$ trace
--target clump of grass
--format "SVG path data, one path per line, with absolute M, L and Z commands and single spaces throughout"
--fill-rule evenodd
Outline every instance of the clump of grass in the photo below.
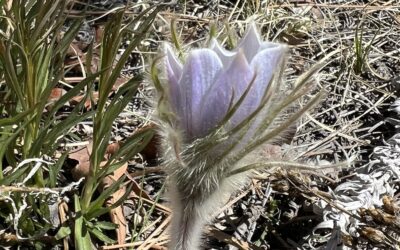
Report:
M 83 114 L 79 105 L 73 111 L 71 115 L 60 124 L 61 120 L 55 118 L 55 113 L 74 95 L 94 79 L 90 78 L 78 85 L 66 95 L 55 103 L 50 112 L 46 111 L 48 100 L 52 90 L 63 77 L 63 62 L 68 48 L 79 29 L 82 20 L 74 21 L 67 32 L 62 35 L 62 29 L 67 17 L 62 13 L 67 7 L 67 1 L 61 0 L 55 1 L 30 1 L 12 1 L 12 5 L 7 6 L 5 1 L 2 6 L 3 17 L 0 22 L 3 31 L 0 43 L 0 59 L 3 69 L 5 99 L 2 106 L 2 115 L 7 119 L 2 119 L 1 140 L 0 158 L 5 157 L 7 163 L 15 169 L 19 161 L 32 158 L 39 158 L 44 155 L 51 155 L 58 146 L 56 139 L 65 133 L 70 127 L 87 118 L 90 114 Z M 5 181 L 2 175 L 2 163 L 0 163 L 0 183 L 4 185 L 9 184 L 22 176 L 31 169 L 32 165 L 28 164 L 16 174 L 8 175 Z M 46 186 L 46 182 L 43 176 L 43 171 L 40 167 L 36 172 L 34 180 L 29 183 L 42 187 Z
M 73 21 L 67 32 L 61 32 L 66 19 L 66 12 L 70 6 L 65 0 L 50 1 L 42 0 L 17 1 L 1 1 L 0 6 L 1 13 L 0 24 L 0 57 L 2 90 L 5 97 L 0 105 L 1 114 L 0 127 L 0 186 L 17 185 L 43 188 L 47 187 L 54 188 L 57 182 L 57 176 L 66 155 L 56 160 L 52 158 L 59 145 L 59 139 L 73 126 L 91 116 L 92 112 L 82 112 L 82 105 L 77 105 L 72 111 L 68 117 L 62 120 L 56 115 L 68 100 L 94 81 L 95 77 L 88 78 L 77 85 L 49 108 L 48 101 L 52 90 L 57 86 L 64 75 L 63 66 L 67 50 L 78 31 L 81 24 L 80 18 Z M 52 228 L 51 215 L 49 205 L 55 202 L 54 193 L 44 192 L 33 193 L 29 192 L 5 192 L 0 195 L 8 200 L 0 203 L 0 207 L 2 220 L 13 228 L 12 232 L 20 238 L 39 238 Z M 44 245 L 40 242 L 36 242 L 36 248 Z M 3 165 L 7 166 L 7 173 L 3 170 Z
M 100 47 L 101 54 L 98 72 L 92 72 L 93 44 L 89 46 L 86 56 L 85 78 L 69 90 L 58 100 L 50 104 L 48 100 L 54 88 L 59 86 L 65 76 L 64 63 L 68 49 L 77 35 L 82 24 L 82 18 L 68 19 L 68 13 L 73 7 L 72 2 L 65 0 L 17 0 L 13 1 L 0 1 L 0 87 L 2 100 L 0 104 L 0 169 L 0 186 L 6 187 L 0 194 L 0 217 L 6 227 L 10 228 L 9 234 L 16 237 L 0 238 L 0 242 L 14 239 L 9 244 L 31 244 L 40 249 L 47 244 L 54 244 L 73 233 L 76 249 L 92 249 L 93 242 L 91 235 L 106 243 L 114 242 L 103 231 L 116 228 L 111 223 L 96 219 L 118 205 L 119 206 L 129 193 L 129 188 L 124 196 L 111 206 L 105 207 L 104 202 L 123 184 L 124 178 L 119 179 L 98 196 L 94 194 L 102 179 L 123 165 L 145 146 L 154 133 L 150 130 L 143 130 L 125 141 L 118 151 L 103 163 L 106 149 L 110 141 L 113 122 L 131 100 L 143 78 L 140 74 L 135 76 L 122 86 L 110 97 L 114 85 L 131 53 L 145 37 L 155 17 L 163 5 L 149 7 L 135 17 L 127 19 L 123 8 L 118 8 L 107 23 Z M 58 177 L 68 153 L 61 146 L 62 139 L 77 123 L 93 120 L 93 152 L 90 157 L 90 169 L 81 194 L 73 195 L 75 216 L 71 218 L 75 221 L 57 228 L 51 224 L 54 213 L 50 211 L 50 206 L 58 201 L 66 189 L 59 187 Z M 81 102 L 74 106 L 67 116 L 60 116 L 66 103 L 80 93 L 85 93 L 85 97 Z M 99 97 L 96 102 L 91 96 L 96 83 L 98 87 Z M 127 39 L 131 42 L 120 56 L 119 49 Z M 20 186 L 22 191 L 7 188 L 16 185 Z M 85 108 L 85 102 L 91 100 L 91 108 Z M 51 236 L 50 230 L 58 231 L 57 235 Z M 64 31 L 65 23 L 69 23 L 68 31 Z M 42 241 L 44 235 L 51 238 L 47 241 Z M 23 241 L 24 238 L 32 239 L 32 242 Z M 129 30 L 135 23 L 136 30 Z
M 379 30 L 375 33 L 372 39 L 365 45 L 363 40 L 364 38 L 364 28 L 362 27 L 362 23 L 356 28 L 355 32 L 354 43 L 354 53 L 355 57 L 353 67 L 354 73 L 358 75 L 364 72 L 364 69 L 367 62 L 372 43 L 374 42 L 375 38 L 379 31 Z
M 93 118 L 93 149 L 90 159 L 90 166 L 89 175 L 84 186 L 82 196 L 79 198 L 75 195 L 75 211 L 82 216 L 76 217 L 75 232 L 75 245 L 81 249 L 91 249 L 91 240 L 88 231 L 98 238 L 103 239 L 106 237 L 98 231 L 94 231 L 96 228 L 87 223 L 108 212 L 114 207 L 118 206 L 125 200 L 131 189 L 129 188 L 124 196 L 110 207 L 105 208 L 103 205 L 107 198 L 120 187 L 124 179 L 122 178 L 114 183 L 104 192 L 100 196 L 93 200 L 93 196 L 100 180 L 120 167 L 136 154 L 141 151 L 146 144 L 152 138 L 153 132 L 149 130 L 143 130 L 142 133 L 132 137 L 100 168 L 102 162 L 111 136 L 112 126 L 114 121 L 130 101 L 142 80 L 140 75 L 131 79 L 120 88 L 110 100 L 109 95 L 115 82 L 119 76 L 132 51 L 140 44 L 146 34 L 158 12 L 163 6 L 156 7 L 154 6 L 145 10 L 137 17 L 130 21 L 134 23 L 142 22 L 138 29 L 134 31 L 135 35 L 132 37 L 130 32 L 123 25 L 124 11 L 120 11 L 114 14 L 106 26 L 104 31 L 104 35 L 101 45 L 101 50 L 99 84 L 99 96 L 96 109 Z M 129 36 L 130 43 L 118 60 L 116 58 L 123 39 Z

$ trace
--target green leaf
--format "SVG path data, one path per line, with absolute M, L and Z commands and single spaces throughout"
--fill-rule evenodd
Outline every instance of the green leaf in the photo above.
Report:
M 66 226 L 62 226 L 58 231 L 56 235 L 55 234 L 55 238 L 57 241 L 62 239 L 70 235 L 72 231 L 71 231 L 70 227 Z
M 96 218 L 104 214 L 109 212 L 110 210 L 119 206 L 125 201 L 130 193 L 131 193 L 133 185 L 131 184 L 126 190 L 126 191 L 122 197 L 117 201 L 111 205 L 107 207 L 102 207 L 94 211 L 86 216 L 89 220 L 90 219 Z
M 89 85 L 92 85 L 96 79 L 102 72 L 103 71 L 99 71 L 87 77 L 79 83 L 76 85 L 65 94 L 57 101 L 54 104 L 49 115 L 49 119 L 67 102 L 73 97 L 77 96 L 83 88 Z
M 58 174 L 60 171 L 69 152 L 64 152 L 60 158 L 58 160 L 53 166 L 49 166 L 49 187 L 52 188 L 56 187 L 57 182 L 57 178 Z
M 55 53 L 59 53 L 63 55 L 65 54 L 72 42 L 76 35 L 79 31 L 82 24 L 82 19 L 76 19 L 69 28 L 67 32 L 63 35 L 62 41 L 56 48 Z
M 109 162 L 103 167 L 100 170 L 98 174 L 98 178 L 101 179 L 108 175 L 113 173 L 115 171 L 121 167 L 126 163 L 119 161 L 117 162 L 112 164 Z
M 135 33 L 140 35 L 135 36 L 130 42 L 128 46 L 123 53 L 115 66 L 114 70 L 113 70 L 112 74 L 108 80 L 113 83 L 114 83 L 120 74 L 121 71 L 125 63 L 128 59 L 131 54 L 132 51 L 142 42 L 144 38 L 143 36 L 148 30 L 151 26 L 152 23 L 156 17 L 159 11 L 165 7 L 165 5 L 158 5 L 158 6 L 154 8 L 154 9 L 140 26 L 140 27 Z M 144 11 L 138 16 L 143 15 L 147 12 L 150 12 L 153 7 L 151 7 Z
M 119 189 L 124 180 L 124 178 L 121 178 L 115 182 L 109 187 L 102 191 L 98 198 L 95 201 L 91 202 L 88 210 L 85 217 L 89 220 L 89 218 L 91 218 L 90 214 L 92 213 L 103 206 L 104 202 L 115 192 Z
M 27 120 L 22 124 L 20 126 L 15 132 L 4 140 L 0 142 L 2 145 L 0 148 L 0 185 L 8 185 L 12 183 L 13 181 L 24 173 L 25 172 L 20 169 L 25 169 L 25 167 L 19 169 L 10 175 L 8 175 L 6 179 L 3 179 L 2 162 L 4 155 L 8 149 L 8 145 L 16 139 L 23 129 L 30 123 L 33 118 L 31 118 Z
M 0 127 L 3 126 L 7 126 L 16 124 L 23 120 L 26 116 L 34 110 L 34 108 L 32 108 L 26 111 L 22 112 L 21 112 L 9 118 L 4 118 L 0 119 Z
M 57 141 L 57 138 L 64 134 L 72 127 L 81 122 L 86 120 L 94 114 L 94 111 L 91 111 L 84 114 L 79 115 L 77 114 L 73 114 L 69 116 L 66 120 L 60 122 L 56 125 L 49 131 L 47 131 L 47 135 L 42 135 L 44 136 L 44 140 L 43 142 L 44 146 L 48 145 L 53 144 Z
M 81 210 L 79 197 L 75 194 L 74 196 L 74 200 L 75 212 L 76 213 L 75 217 L 74 234 L 74 238 L 75 248 L 81 250 L 92 250 L 91 241 L 90 236 L 84 223 L 83 215 Z
M 29 167 L 30 166 L 26 165 L 22 167 L 21 167 L 12 173 L 6 175 L 7 178 L 2 177 L 0 180 L 0 185 L 2 185 L 6 186 L 11 185 L 11 183 L 17 182 L 15 181 L 20 178 L 28 169 L 29 171 Z
M 89 228 L 90 233 L 91 233 L 97 238 L 107 244 L 112 244 L 116 242 L 116 241 L 110 238 L 104 234 L 99 230 L 95 228 L 91 228 L 90 230 Z
M 148 128 L 141 131 L 128 138 L 124 144 L 121 147 L 109 160 L 109 162 L 113 162 L 111 161 L 117 160 L 121 157 L 124 157 L 124 159 L 120 161 L 124 162 L 131 159 L 134 156 L 143 150 L 153 137 L 155 133 L 155 132 L 152 128 Z
M 52 119 L 55 121 L 50 122 L 43 128 L 41 130 L 35 141 L 33 143 L 32 149 L 32 154 L 36 154 L 43 153 L 51 155 L 58 145 L 58 138 L 62 135 L 66 133 L 70 128 L 94 115 L 94 110 L 83 114 L 78 113 L 78 109 L 74 109 L 74 110 L 64 121 L 60 121 L 50 129 L 48 128 L 56 122 L 56 118 Z
M 115 224 L 110 222 L 104 221 L 99 221 L 97 222 L 96 222 L 94 226 L 97 228 L 107 230 L 113 230 L 117 228 L 118 226 Z

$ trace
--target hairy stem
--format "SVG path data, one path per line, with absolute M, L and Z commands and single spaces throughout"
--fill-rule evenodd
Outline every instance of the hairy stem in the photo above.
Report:
M 170 231 L 171 236 L 171 240 L 169 248 L 171 250 L 195 250 L 200 249 L 200 241 L 201 237 L 202 229 L 206 222 L 206 218 L 203 218 L 201 209 L 203 207 L 200 201 L 194 197 L 184 195 L 180 192 L 172 185 L 171 186 L 170 196 L 173 214 L 173 218 Z

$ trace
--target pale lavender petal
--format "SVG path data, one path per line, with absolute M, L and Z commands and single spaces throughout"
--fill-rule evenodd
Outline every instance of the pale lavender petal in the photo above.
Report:
M 277 43 L 271 42 L 262 42 L 260 46 L 259 51 L 261 51 L 265 49 L 279 47 L 277 46 L 282 46 L 282 45 Z
M 181 63 L 175 55 L 175 54 L 172 49 L 168 44 L 165 44 L 165 48 L 166 54 L 167 59 L 173 73 L 174 74 L 180 77 L 180 76 L 182 73 L 182 67 L 183 67 Z
M 253 76 L 253 73 L 244 55 L 243 51 L 239 51 L 228 68 L 219 74 L 216 81 L 207 93 L 202 104 L 201 114 L 202 126 L 202 134 L 204 135 L 217 125 L 225 116 L 228 110 L 233 94 L 234 94 L 233 104 L 237 101 L 246 89 Z M 230 122 L 235 123 L 240 120 L 240 121 L 247 116 L 250 106 L 252 106 L 251 102 L 251 98 L 246 98 L 246 99 Z
M 199 136 L 199 132 L 201 129 L 201 123 L 200 112 L 202 100 L 206 92 L 211 86 L 215 80 L 215 77 L 222 68 L 222 63 L 217 54 L 210 49 L 198 49 L 192 51 L 187 59 L 183 69 L 183 72 L 179 84 L 181 95 L 181 104 L 178 108 L 178 113 L 181 120 L 181 126 L 186 131 L 188 138 L 194 138 Z
M 238 48 L 244 49 L 243 50 L 245 54 L 248 61 L 250 62 L 257 53 L 258 52 L 261 45 L 261 39 L 256 27 L 255 23 L 251 23 L 245 35 L 240 42 Z
M 180 100 L 181 96 L 179 86 L 179 80 L 181 76 L 182 72 L 182 66 L 181 64 L 175 56 L 174 53 L 167 43 L 165 46 L 165 51 L 166 55 L 164 61 L 165 59 L 165 64 L 167 75 L 169 86 L 169 90 L 171 102 L 172 107 L 174 111 L 177 111 L 177 107 L 181 106 L 180 105 Z
M 252 93 L 252 95 L 256 101 L 255 105 L 257 108 L 260 104 L 266 90 L 273 76 L 278 73 L 281 69 L 282 63 L 283 58 L 287 50 L 286 46 L 279 44 L 274 44 L 274 47 L 270 47 L 259 52 L 255 57 L 251 63 L 251 68 L 255 71 L 257 76 L 253 86 L 257 89 L 257 92 Z M 246 137 L 251 138 L 254 134 L 254 132 L 264 119 L 267 115 L 267 113 L 271 111 L 267 109 L 263 109 L 256 117 L 252 124 Z
M 229 51 L 222 47 L 219 43 L 215 38 L 212 38 L 210 44 L 210 49 L 217 53 L 222 62 L 224 67 L 227 67 L 233 60 L 237 52 Z
M 277 73 L 280 69 L 278 67 L 282 60 L 287 50 L 286 46 L 280 44 L 276 44 L 273 48 L 271 43 L 268 44 L 269 47 L 259 52 L 253 59 L 250 64 L 252 69 L 256 74 L 256 78 L 254 83 L 256 92 L 253 96 L 256 97 L 258 104 L 260 102 L 268 85 L 275 73 Z

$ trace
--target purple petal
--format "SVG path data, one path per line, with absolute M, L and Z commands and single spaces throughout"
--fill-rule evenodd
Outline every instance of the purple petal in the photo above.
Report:
M 233 104 L 237 101 L 246 89 L 253 76 L 253 73 L 245 57 L 244 53 L 240 50 L 228 68 L 228 69 L 220 73 L 216 81 L 207 93 L 202 104 L 201 114 L 202 122 L 202 128 L 201 132 L 203 136 L 211 129 L 217 125 L 225 116 L 228 110 L 233 94 L 235 95 L 234 97 Z M 248 115 L 248 111 L 251 106 L 251 98 L 246 98 L 232 119 L 231 123 L 237 123 L 238 120 L 241 120 Z
M 256 79 L 254 83 L 254 87 L 258 91 L 253 93 L 254 99 L 258 101 L 255 106 L 259 106 L 267 88 L 275 73 L 279 73 L 283 58 L 287 50 L 286 46 L 279 44 L 274 44 L 273 48 L 269 42 L 269 47 L 261 51 L 256 55 L 251 63 L 251 67 L 256 73 Z M 269 111 L 268 109 L 263 109 L 256 117 L 251 126 L 248 133 L 247 137 L 250 138 L 252 137 L 254 132 L 264 119 Z
M 177 111 L 177 107 L 180 106 L 180 97 L 179 80 L 181 76 L 182 72 L 182 66 L 181 64 L 175 56 L 175 55 L 169 45 L 165 44 L 165 51 L 166 55 L 164 61 L 165 59 L 165 64 L 167 75 L 169 86 L 169 90 L 172 108 L 176 111 Z
M 238 52 L 229 51 L 222 47 L 219 43 L 215 38 L 212 38 L 211 42 L 210 43 L 210 49 L 217 53 L 217 54 L 221 60 L 225 68 L 226 67 L 232 62 L 232 61 L 237 53 Z
M 199 49 L 197 50 L 193 50 L 188 57 L 184 66 L 182 76 L 179 82 L 181 97 L 181 104 L 178 108 L 178 113 L 181 120 L 181 126 L 186 131 L 188 138 L 194 138 L 198 136 L 201 129 L 200 107 L 203 99 L 206 92 L 211 86 L 215 80 L 215 77 L 222 68 L 222 63 L 217 54 L 210 49 Z
M 261 51 L 265 49 L 273 48 L 278 47 L 283 45 L 277 43 L 271 42 L 262 42 L 259 49 Z
M 254 84 L 254 88 L 257 92 L 253 94 L 255 95 L 258 103 L 260 102 L 268 85 L 275 73 L 278 73 L 281 69 L 278 68 L 287 50 L 286 46 L 278 44 L 266 43 L 262 45 L 268 47 L 260 51 L 253 59 L 250 64 L 252 69 L 256 74 L 256 78 Z
M 168 44 L 165 44 L 165 48 L 167 61 L 169 66 L 170 66 L 171 72 L 172 73 L 175 75 L 179 76 L 178 79 L 182 73 L 182 65 L 179 61 L 172 49 Z
M 250 62 L 257 53 L 258 52 L 261 45 L 261 39 L 256 26 L 255 23 L 252 22 L 245 35 L 240 42 L 238 48 L 242 48 L 244 52 L 248 61 Z

